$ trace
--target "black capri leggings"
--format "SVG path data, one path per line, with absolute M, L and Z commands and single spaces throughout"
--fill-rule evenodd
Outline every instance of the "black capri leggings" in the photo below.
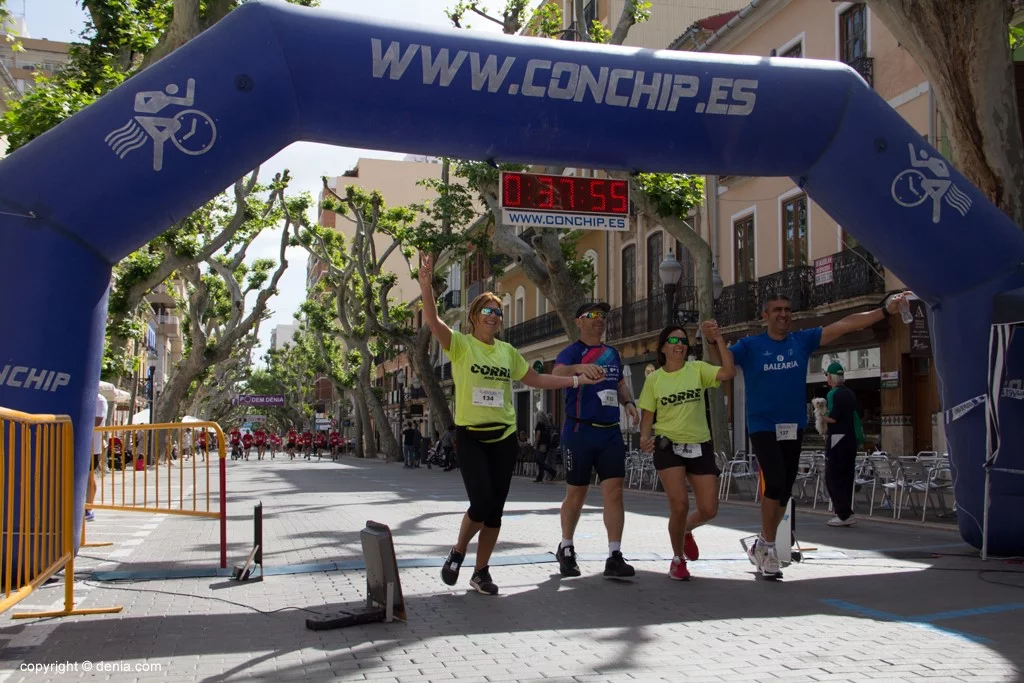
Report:
M 500 528 L 504 506 L 510 489 L 511 481 L 518 454 L 518 442 L 514 433 L 497 442 L 483 443 L 470 436 L 462 426 L 456 431 L 458 463 L 470 503 L 467 513 L 470 520 L 490 528 Z
M 800 454 L 804 430 L 798 430 L 796 440 L 778 441 L 775 432 L 756 432 L 750 434 L 750 440 L 761 471 L 764 498 L 776 500 L 784 507 L 789 501 L 798 472 Z

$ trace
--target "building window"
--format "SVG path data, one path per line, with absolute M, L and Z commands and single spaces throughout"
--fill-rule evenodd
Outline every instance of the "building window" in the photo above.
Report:
M 678 241 L 676 241 L 675 253 L 676 257 L 683 269 L 678 285 L 681 287 L 694 286 L 695 280 L 695 269 L 694 262 L 691 252 Z
M 797 42 L 796 44 L 786 49 L 780 56 L 790 58 L 803 58 L 802 42 Z
M 514 323 L 517 324 L 525 321 L 526 318 L 525 313 L 525 289 L 521 286 L 516 290 L 515 299 L 515 306 Z
M 636 301 L 636 245 L 629 245 L 622 250 L 621 257 L 621 268 L 620 270 L 622 278 L 621 295 L 621 304 L 625 306 Z
M 663 258 L 663 233 L 660 231 L 648 237 L 647 242 L 647 297 L 654 297 L 661 288 L 660 285 L 659 267 Z
M 808 261 L 807 201 L 806 195 L 801 195 L 782 202 L 783 269 L 806 265 Z
M 756 280 L 755 241 L 755 223 L 754 216 L 752 215 L 735 221 L 733 226 L 734 234 L 734 248 L 735 278 L 736 283 Z
M 512 325 L 511 314 L 512 300 L 510 295 L 505 294 L 503 298 L 503 311 L 504 325 L 507 326 Z
M 867 55 L 867 18 L 866 7 L 864 3 L 857 3 L 841 14 L 839 18 L 840 60 L 848 64 Z

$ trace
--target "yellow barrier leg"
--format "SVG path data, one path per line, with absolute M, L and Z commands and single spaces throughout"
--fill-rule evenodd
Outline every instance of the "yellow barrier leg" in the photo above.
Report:
M 83 615 L 120 613 L 124 606 L 96 608 L 76 609 L 74 605 L 74 559 L 72 555 L 65 568 L 65 601 L 64 609 L 55 611 L 31 612 L 25 612 L 12 614 L 12 619 L 43 618 Z
M 86 543 L 86 522 L 83 518 L 80 547 L 100 547 L 113 546 L 113 542 Z

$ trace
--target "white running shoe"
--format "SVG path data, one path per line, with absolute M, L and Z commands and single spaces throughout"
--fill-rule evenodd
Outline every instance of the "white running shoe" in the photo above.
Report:
M 845 520 L 843 520 L 837 516 L 835 516 L 829 520 L 826 524 L 831 527 L 840 527 L 851 526 L 856 524 L 856 520 L 853 515 L 852 515 Z
M 762 574 L 766 576 L 776 576 L 781 574 L 781 569 L 775 545 L 769 546 L 762 544 L 764 548 L 761 560 L 758 566 Z
M 755 542 L 751 549 L 751 551 L 748 555 L 748 558 L 755 567 L 759 569 L 762 567 L 768 546 L 766 544 L 762 539 L 758 538 Z

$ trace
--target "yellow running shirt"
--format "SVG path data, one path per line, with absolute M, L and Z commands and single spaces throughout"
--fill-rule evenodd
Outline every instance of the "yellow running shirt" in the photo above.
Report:
M 705 412 L 705 388 L 721 386 L 716 377 L 720 367 L 701 361 L 687 361 L 681 369 L 670 373 L 661 368 L 647 377 L 637 404 L 639 408 L 657 414 L 654 429 L 655 435 L 668 437 L 675 444 L 701 444 L 711 439 Z
M 512 400 L 511 382 L 522 378 L 528 371 L 528 363 L 511 344 L 495 339 L 493 345 L 485 344 L 472 336 L 453 331 L 450 348 L 447 353 L 451 361 L 455 392 L 455 423 L 460 426 L 470 427 L 478 425 L 502 423 L 510 426 L 501 438 L 505 438 L 515 431 L 516 417 Z

